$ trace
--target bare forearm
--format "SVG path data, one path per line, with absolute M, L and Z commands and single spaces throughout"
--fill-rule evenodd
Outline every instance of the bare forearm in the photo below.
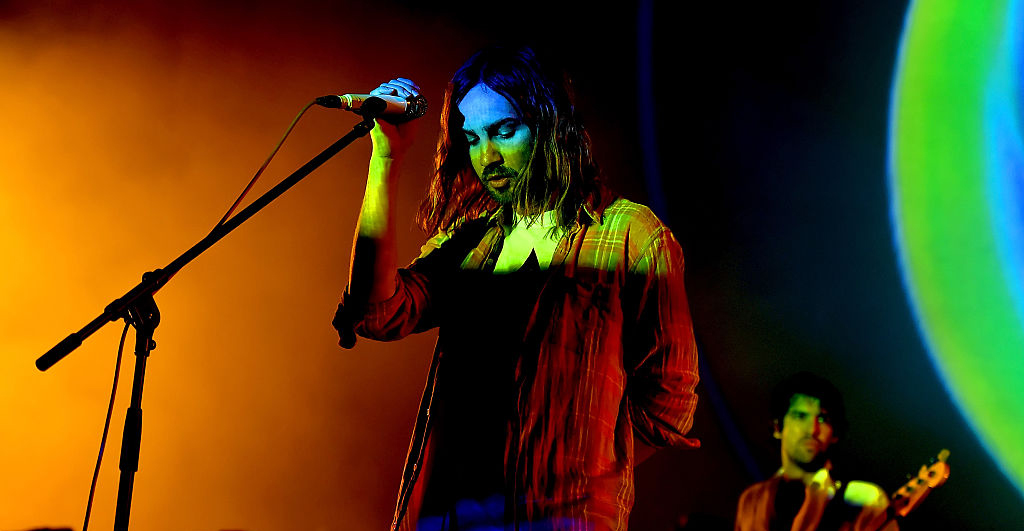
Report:
M 357 226 L 350 269 L 349 295 L 356 304 L 362 304 L 383 301 L 394 295 L 396 288 L 396 254 L 395 217 L 397 185 L 400 162 L 414 134 L 415 123 L 396 124 L 378 120 L 369 134 L 374 148 L 370 159 L 366 188 Z M 419 89 L 411 80 L 398 78 L 382 84 L 370 94 L 385 95 L 408 98 L 417 96 Z
M 372 156 L 370 162 L 366 188 L 356 230 L 350 269 L 349 294 L 357 301 L 376 302 L 390 298 L 395 293 L 396 251 L 395 222 L 395 208 L 399 159 L 388 157 Z

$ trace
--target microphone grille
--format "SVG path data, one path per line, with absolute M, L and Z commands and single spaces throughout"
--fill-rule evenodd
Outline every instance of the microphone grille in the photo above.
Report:
M 421 117 L 426 114 L 428 107 L 428 103 L 425 97 L 421 95 L 416 96 L 407 99 L 409 105 L 406 110 L 406 115 L 409 119 L 413 119 Z

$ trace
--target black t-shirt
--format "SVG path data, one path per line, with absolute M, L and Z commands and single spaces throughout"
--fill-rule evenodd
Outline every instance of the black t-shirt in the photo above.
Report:
M 455 280 L 445 286 L 454 292 L 447 294 L 444 317 L 447 348 L 439 365 L 434 399 L 431 408 L 433 427 L 430 435 L 435 452 L 423 501 L 422 514 L 452 516 L 457 507 L 471 507 L 493 502 L 496 497 L 501 497 L 507 507 L 513 494 L 506 479 L 506 440 L 516 417 L 517 397 L 516 364 L 531 365 L 530 356 L 523 348 L 527 323 L 548 273 L 541 270 L 535 252 L 518 271 L 508 274 L 493 274 L 479 271 L 458 273 Z
M 805 486 L 803 482 L 798 480 L 783 480 L 779 484 L 774 501 L 775 517 L 770 526 L 771 531 L 789 531 L 795 518 L 804 502 L 805 494 Z M 860 507 L 851 506 L 844 501 L 844 487 L 836 492 L 833 499 L 827 504 L 818 527 L 817 531 L 829 531 L 838 530 L 843 523 L 853 521 L 860 511 Z

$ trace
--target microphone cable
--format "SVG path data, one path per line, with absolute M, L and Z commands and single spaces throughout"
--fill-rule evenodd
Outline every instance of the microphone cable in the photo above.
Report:
M 118 349 L 111 393 L 96 464 L 93 475 L 86 508 L 85 517 L 82 531 L 88 531 L 91 510 L 104 451 L 113 411 L 123 352 L 126 337 L 130 324 L 126 318 L 125 326 L 122 332 Z
M 221 220 L 216 224 L 213 230 L 215 230 L 224 224 L 231 216 L 265 170 L 299 121 L 309 108 L 316 104 L 316 100 L 314 100 L 304 106 L 290 124 L 277 144 L 238 197 L 228 210 Z

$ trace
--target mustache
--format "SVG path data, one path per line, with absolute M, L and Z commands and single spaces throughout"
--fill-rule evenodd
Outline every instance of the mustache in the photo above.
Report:
M 489 180 L 497 178 L 515 178 L 519 173 L 505 166 L 496 166 L 494 167 L 485 169 L 484 174 L 484 179 Z

